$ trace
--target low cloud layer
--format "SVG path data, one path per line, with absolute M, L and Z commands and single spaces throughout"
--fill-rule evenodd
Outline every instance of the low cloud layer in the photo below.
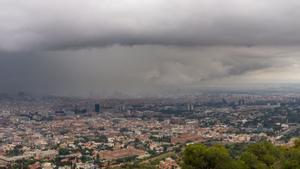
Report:
M 230 0 L 226 1 L 212 0 L 125 0 L 121 1 L 113 0 L 62 0 L 28 0 L 24 1 L 14 0 L 2 0 L 0 4 L 0 78 L 2 82 L 0 86 L 0 91 L 16 91 L 23 90 L 31 92 L 68 95 L 72 94 L 77 95 L 90 92 L 111 93 L 118 91 L 129 93 L 153 92 L 161 88 L 178 87 L 193 85 L 200 87 L 204 84 L 227 83 L 239 84 L 241 80 L 245 83 L 254 81 L 258 83 L 299 82 L 295 74 L 299 71 L 300 35 L 300 14 L 299 10 L 300 2 L 296 0 Z M 279 71 L 283 77 L 277 77 Z
M 87 1 L 79 0 L 48 0 L 44 1 L 34 0 L 21 1 L 17 0 L 5 0 L 0 2 L 0 7 L 1 11 L 0 16 L 1 23 L 0 36 L 7 43 L 1 43 L 0 48 L 5 51 L 10 51 L 27 50 L 25 51 L 81 48 L 94 46 L 99 47 L 116 44 L 127 45 L 142 45 L 146 44 L 186 46 L 195 45 L 207 46 L 218 45 L 235 45 L 239 46 L 266 45 L 299 45 L 300 39 L 299 35 L 300 25 L 299 19 L 300 14 L 299 10 L 300 4 L 297 0 L 290 0 L 286 1 L 276 0 L 245 0 L 241 1 L 235 0 L 222 1 L 216 0 L 189 0 L 185 1 L 177 0 L 126 0 L 122 1 L 112 0 L 91 0 Z

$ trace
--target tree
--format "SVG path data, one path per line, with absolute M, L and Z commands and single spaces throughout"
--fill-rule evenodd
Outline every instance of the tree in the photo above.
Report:
M 195 168 L 204 169 L 208 166 L 207 162 L 208 163 L 205 159 L 206 151 L 207 151 L 207 147 L 201 144 L 196 144 L 192 145 L 189 145 L 185 150 L 183 154 L 183 162 L 184 160 L 183 168 L 190 169 Z
M 265 169 L 268 167 L 265 164 L 257 159 L 257 155 L 256 157 L 253 153 L 248 152 L 244 152 L 241 157 L 241 160 L 247 165 L 249 169 Z
M 299 169 L 300 167 L 300 159 L 299 152 L 298 152 L 292 151 L 294 152 L 289 152 L 288 155 L 290 157 L 285 158 L 281 163 L 281 167 L 279 168 L 286 169 Z
M 300 148 L 300 139 L 299 138 L 295 140 L 294 141 L 294 147 L 296 148 Z
M 261 165 L 269 167 L 269 168 L 276 164 L 281 159 L 282 155 L 282 153 L 280 149 L 272 144 L 272 143 L 265 141 L 258 143 L 249 145 L 245 152 L 243 153 L 242 158 L 248 165 L 249 166 L 250 164 L 250 168 L 253 167 L 253 163 L 248 163 L 255 161 L 254 164 L 259 165 L 257 164 Z
M 59 155 L 69 155 L 70 153 L 70 151 L 66 148 L 60 148 L 59 151 Z
M 233 159 L 229 154 L 228 150 L 223 146 L 219 145 L 215 145 L 210 147 L 200 144 L 192 144 L 194 145 L 190 145 L 184 150 L 183 157 L 183 169 L 236 169 L 246 169 L 246 166 L 244 162 L 239 160 L 233 160 Z
M 14 148 L 6 152 L 7 155 L 10 156 L 18 156 L 23 154 L 23 149 L 22 151 L 23 146 L 21 145 L 16 145 Z
M 295 147 L 290 148 L 286 149 L 283 150 L 284 156 L 284 157 L 281 163 L 281 168 L 284 169 L 296 169 L 300 168 L 300 149 L 299 145 L 295 144 Z

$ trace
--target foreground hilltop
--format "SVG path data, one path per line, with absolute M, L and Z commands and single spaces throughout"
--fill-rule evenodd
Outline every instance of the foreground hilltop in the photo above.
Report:
M 164 169 L 171 168 L 194 169 L 300 169 L 300 140 L 295 140 L 294 144 L 290 146 L 286 145 L 282 146 L 275 145 L 270 142 L 266 141 L 250 144 L 231 144 L 227 145 L 213 144 L 208 145 L 202 144 L 191 144 L 185 147 L 182 152 L 176 155 L 172 154 L 172 157 L 160 161 L 154 160 L 146 164 L 143 163 L 127 165 L 121 168 L 134 169 L 139 169 L 146 168 L 151 169 L 157 168 Z

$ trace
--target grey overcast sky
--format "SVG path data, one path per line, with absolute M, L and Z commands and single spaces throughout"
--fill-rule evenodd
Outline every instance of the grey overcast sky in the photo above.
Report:
M 212 84 L 229 84 L 239 86 L 247 84 L 264 83 L 300 83 L 300 0 L 294 0 L 0 0 L 0 91 L 5 92 L 25 91 L 34 93 L 68 95 L 82 95 L 92 92 L 108 95 L 117 91 L 132 94 L 142 94 L 154 92 L 162 89 L 177 88 L 190 86 L 199 87 Z

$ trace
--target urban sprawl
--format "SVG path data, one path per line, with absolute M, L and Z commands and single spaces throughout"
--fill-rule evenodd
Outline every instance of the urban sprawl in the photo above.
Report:
M 48 96 L 47 97 L 33 96 L 21 92 L 15 95 L 0 94 L 0 168 L 20 168 L 69 169 L 76 168 L 80 169 L 117 168 L 135 162 L 146 163 L 154 159 L 158 159 L 157 168 L 165 169 L 170 168 L 180 168 L 176 160 L 176 156 L 185 145 L 196 143 L 219 143 L 223 144 L 234 143 L 246 143 L 257 142 L 261 140 L 267 140 L 277 145 L 288 145 L 294 137 L 298 136 L 300 132 L 300 95 L 285 93 L 236 92 L 238 93 L 224 92 L 206 93 L 168 98 L 101 99 L 95 98 L 91 99 Z

